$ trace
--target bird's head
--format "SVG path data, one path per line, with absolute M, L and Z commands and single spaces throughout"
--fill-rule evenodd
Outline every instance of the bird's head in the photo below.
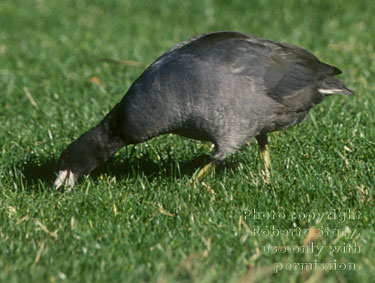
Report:
M 105 158 L 104 154 L 105 150 L 103 147 L 100 135 L 98 135 L 94 127 L 94 129 L 87 132 L 77 139 L 64 150 L 61 155 L 58 162 L 58 176 L 54 183 L 56 189 L 63 185 L 70 189 L 73 187 L 77 179 L 82 175 L 88 173 L 98 166 Z
M 113 122 L 109 119 L 105 119 L 104 122 L 93 128 L 85 133 L 72 143 L 62 153 L 58 162 L 58 176 L 54 183 L 56 189 L 63 185 L 70 189 L 74 186 L 76 180 L 82 175 L 90 172 L 111 156 L 121 147 L 127 143 L 117 133 L 117 124 Z

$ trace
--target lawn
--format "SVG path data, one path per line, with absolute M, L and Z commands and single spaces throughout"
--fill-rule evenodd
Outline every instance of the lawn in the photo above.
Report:
M 375 191 L 375 82 L 375 5 L 372 0 L 352 1 L 331 0 L 225 1 L 206 0 L 188 1 L 166 1 L 1 0 L 0 5 L 0 149 L 0 282 L 305 282 L 371 282 L 375 275 L 374 211 Z M 255 140 L 232 156 L 220 169 L 209 175 L 203 183 L 194 183 L 193 176 L 212 155 L 211 144 L 166 134 L 138 145 L 123 148 L 111 160 L 80 180 L 72 191 L 56 191 L 53 187 L 56 160 L 63 149 L 82 133 L 98 123 L 123 96 L 132 83 L 148 65 L 173 45 L 194 35 L 216 30 L 233 30 L 298 45 L 311 51 L 323 61 L 339 67 L 344 73 L 339 77 L 356 92 L 355 96 L 332 96 L 313 109 L 307 121 L 285 131 L 270 134 L 270 147 L 273 170 L 271 184 L 266 184 L 261 176 L 263 167 Z

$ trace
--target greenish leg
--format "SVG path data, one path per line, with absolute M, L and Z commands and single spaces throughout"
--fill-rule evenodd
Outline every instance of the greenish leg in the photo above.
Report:
M 200 182 L 202 182 L 207 175 L 215 168 L 215 161 L 211 161 L 206 165 L 198 172 L 197 179 Z
M 264 173 L 264 181 L 267 183 L 269 183 L 271 178 L 271 161 L 268 146 L 268 140 L 266 135 L 264 134 L 265 135 L 260 135 L 256 136 L 256 138 L 260 147 L 260 151 L 262 162 L 263 160 L 265 170 Z

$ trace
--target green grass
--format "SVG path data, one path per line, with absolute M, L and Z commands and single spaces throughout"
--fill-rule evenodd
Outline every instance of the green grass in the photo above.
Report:
M 0 5 L 0 142 L 1 146 L 0 173 L 0 282 L 140 282 L 144 281 L 163 282 L 302 282 L 308 279 L 312 282 L 371 282 L 375 275 L 374 211 L 375 157 L 374 147 L 375 133 L 375 73 L 374 22 L 375 6 L 373 0 L 353 1 L 292 1 L 215 1 L 211 0 L 183 1 L 93 1 L 1 0 Z M 63 149 L 83 132 L 96 124 L 120 99 L 146 66 L 174 44 L 197 34 L 215 30 L 233 30 L 299 45 L 313 52 L 322 60 L 343 69 L 342 81 L 357 92 L 356 97 L 338 96 L 330 97 L 312 111 L 308 121 L 288 130 L 270 134 L 270 146 L 273 169 L 272 183 L 268 185 L 262 181 L 262 167 L 256 143 L 252 142 L 227 160 L 223 168 L 208 176 L 204 184 L 191 184 L 192 177 L 211 153 L 209 144 L 169 135 L 159 137 L 139 145 L 122 149 L 115 157 L 86 177 L 70 192 L 55 191 L 52 186 L 56 160 Z M 319 228 L 326 233 L 317 238 L 315 245 L 324 247 L 320 254 L 298 253 L 290 249 L 302 245 L 305 235 L 257 235 L 255 228 L 260 227 L 266 232 L 271 230 Z M 287 270 L 291 263 L 331 263 L 355 263 L 357 270 Z M 361 219 L 301 219 L 309 212 L 322 213 L 346 213 L 349 209 Z M 285 212 L 285 219 L 251 219 L 249 212 Z M 102 58 L 138 61 L 142 68 L 104 62 Z M 345 246 L 360 246 L 360 252 L 330 252 L 329 246 Z M 346 228 L 353 232 L 340 238 L 335 235 L 336 228 L 342 231 Z M 277 253 L 266 252 L 271 245 L 280 247 Z M 99 84 L 91 81 L 93 77 L 99 78 Z M 292 216 L 302 212 L 300 220 Z M 284 270 L 274 272 L 283 263 Z M 282 253 L 284 246 L 289 252 Z

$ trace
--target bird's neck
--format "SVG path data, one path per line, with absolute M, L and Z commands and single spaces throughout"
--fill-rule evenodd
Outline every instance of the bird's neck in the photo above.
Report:
M 103 120 L 100 124 L 96 126 L 93 130 L 100 132 L 99 136 L 102 138 L 99 142 L 101 145 L 104 156 L 104 161 L 111 157 L 114 153 L 122 147 L 128 144 L 125 137 L 122 135 L 121 128 L 120 116 L 115 114 L 117 113 L 112 110 Z

